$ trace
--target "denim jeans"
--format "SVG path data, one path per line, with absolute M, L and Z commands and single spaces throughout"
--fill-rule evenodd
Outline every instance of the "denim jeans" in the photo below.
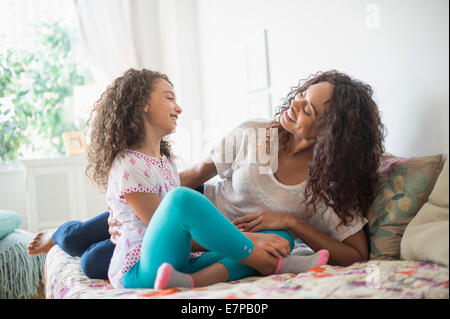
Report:
M 80 262 L 81 269 L 86 276 L 91 279 L 108 279 L 108 270 L 110 262 L 115 246 L 110 240 L 109 228 L 108 223 L 109 212 L 105 212 L 85 222 L 75 221 L 70 221 L 65 223 L 58 228 L 52 237 L 53 242 L 59 246 L 62 250 L 71 256 L 81 257 Z

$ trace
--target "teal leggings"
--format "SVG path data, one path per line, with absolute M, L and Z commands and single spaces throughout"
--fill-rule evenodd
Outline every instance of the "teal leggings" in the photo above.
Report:
M 217 262 L 222 263 L 228 270 L 230 280 L 236 280 L 245 277 L 259 274 L 256 270 L 239 262 L 250 255 L 254 247 L 252 241 L 245 236 L 241 231 L 222 215 L 208 199 L 197 191 L 183 187 L 179 187 L 170 191 L 161 202 L 154 214 L 146 230 L 142 244 L 140 260 L 125 274 L 122 280 L 125 288 L 153 288 L 157 270 L 162 263 L 170 263 L 176 270 L 186 273 L 194 273 Z M 191 245 L 192 238 L 209 251 L 197 258 L 190 259 Z M 292 250 L 294 243 L 287 231 L 280 230 L 262 232 L 277 234 L 289 240 Z

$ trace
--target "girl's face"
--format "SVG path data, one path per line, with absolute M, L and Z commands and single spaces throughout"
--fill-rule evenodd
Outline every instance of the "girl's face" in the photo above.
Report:
M 290 108 L 283 113 L 280 118 L 280 122 L 281 126 L 300 140 L 308 140 L 317 139 L 318 131 L 322 117 L 324 116 L 325 110 L 324 104 L 331 99 L 333 91 L 333 85 L 328 82 L 321 82 L 310 86 L 306 91 L 297 94 L 291 103 Z
M 146 120 L 152 128 L 164 136 L 174 132 L 176 128 L 178 117 L 182 110 L 176 101 L 176 97 L 174 89 L 170 83 L 163 79 L 157 79 L 154 84 L 154 88 L 150 96 L 147 104 L 144 108 L 144 115 Z

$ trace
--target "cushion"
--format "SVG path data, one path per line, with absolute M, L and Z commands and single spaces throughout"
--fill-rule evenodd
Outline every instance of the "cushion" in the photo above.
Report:
M 449 161 L 447 160 L 432 192 L 428 200 L 411 221 L 406 228 L 401 241 L 401 259 L 424 261 L 432 261 L 449 267 Z
M 368 222 L 365 228 L 369 240 L 370 250 L 370 259 L 395 260 L 400 258 L 400 244 L 402 236 L 408 224 L 427 200 L 432 190 L 442 168 L 442 154 L 431 156 L 404 158 L 395 156 L 391 154 L 384 154 L 382 158 L 379 173 L 380 177 L 376 195 L 374 202 L 366 214 Z
M 1 210 L 0 211 L 0 239 L 13 232 L 16 228 L 20 226 L 22 222 L 22 216 L 17 213 L 11 211 Z
M 429 203 L 433 205 L 442 207 L 449 208 L 449 160 L 447 159 L 441 172 L 436 183 L 432 192 L 429 197 Z

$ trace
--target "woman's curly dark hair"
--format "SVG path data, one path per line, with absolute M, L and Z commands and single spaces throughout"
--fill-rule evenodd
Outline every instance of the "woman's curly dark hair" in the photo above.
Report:
M 293 87 L 276 112 L 271 127 L 278 127 L 281 147 L 285 147 L 291 135 L 281 127 L 279 120 L 284 111 L 288 109 L 293 99 L 298 93 L 306 91 L 309 86 L 322 82 L 328 82 L 333 85 L 333 93 L 330 101 L 326 103 L 324 120 L 320 125 L 318 136 L 313 148 L 313 157 L 309 167 L 309 177 L 305 189 L 305 200 L 308 212 L 316 213 L 316 203 L 322 201 L 328 206 L 332 207 L 345 226 L 352 221 L 355 215 L 362 216 L 369 208 L 374 200 L 378 178 L 377 172 L 384 149 L 384 142 L 385 130 L 380 118 L 378 107 L 372 98 L 373 91 L 370 86 L 335 70 L 325 72 L 319 72 L 308 79 L 300 81 L 298 87 Z
M 86 175 L 94 181 L 102 190 L 106 190 L 108 182 L 109 172 L 116 155 L 122 151 L 131 147 L 140 147 L 144 140 L 144 127 L 143 110 L 148 101 L 156 80 L 162 79 L 172 84 L 166 75 L 161 73 L 144 69 L 139 71 L 131 68 L 115 80 L 106 89 L 95 103 L 88 122 L 88 126 L 92 126 L 87 156 L 88 160 Z M 172 155 L 170 144 L 162 139 L 160 147 L 161 153 L 170 159 Z

